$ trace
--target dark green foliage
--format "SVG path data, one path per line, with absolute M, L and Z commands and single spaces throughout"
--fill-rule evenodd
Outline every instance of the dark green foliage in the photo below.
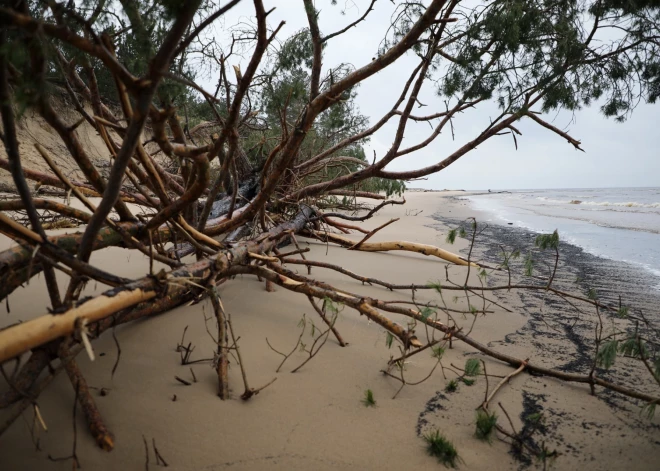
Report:
M 273 137 L 282 135 L 281 119 L 284 111 L 292 127 L 293 120 L 297 119 L 309 101 L 309 88 L 313 58 L 313 46 L 309 29 L 303 29 L 287 39 L 274 56 L 273 66 L 267 73 L 259 105 L 264 113 L 264 118 L 269 128 L 268 135 Z M 369 118 L 361 114 L 356 104 L 357 91 L 355 87 L 346 91 L 339 101 L 318 116 L 312 128 L 308 131 L 300 151 L 299 165 L 311 157 L 366 129 Z M 401 195 L 406 187 L 403 181 L 373 177 L 359 183 L 355 189 L 372 192 L 384 192 L 386 196 Z M 330 180 L 357 170 L 361 167 L 355 162 L 345 162 L 340 166 L 327 166 L 311 177 L 311 181 L 317 182 L 319 175 L 324 180 Z M 353 66 L 346 64 L 341 64 L 327 71 L 327 75 L 320 80 L 322 91 L 355 70 Z M 363 138 L 331 154 L 352 157 L 366 163 L 367 159 L 362 146 L 368 141 Z M 264 148 L 257 160 L 265 159 L 271 149 Z M 277 144 L 274 139 L 270 146 Z
M 142 76 L 147 72 L 149 64 L 186 2 L 179 0 L 162 0 L 155 2 L 139 0 L 133 1 L 109 2 L 93 19 L 90 14 L 99 2 L 59 2 L 59 21 L 76 34 L 84 36 L 83 27 L 79 19 L 84 17 L 99 35 L 106 34 L 112 38 L 118 61 L 133 75 Z M 85 54 L 65 42 L 33 39 L 45 60 L 44 76 L 27 67 L 30 63 L 23 32 L 12 30 L 10 63 L 23 74 L 16 85 L 15 100 L 20 105 L 31 106 L 36 96 L 30 90 L 43 94 L 63 93 L 64 71 L 57 58 L 56 46 L 68 60 L 72 60 L 76 71 L 84 80 L 88 81 L 87 67 L 92 67 L 102 99 L 107 104 L 118 105 L 118 96 L 114 79 L 109 71 L 99 59 Z M 160 100 L 180 106 L 195 99 L 195 94 L 184 86 L 167 78 L 161 81 L 157 94 Z M 170 71 L 190 79 L 195 78 L 195 72 L 189 63 L 187 53 L 176 57 L 170 67 Z M 55 21 L 49 9 L 37 6 L 29 12 L 34 18 L 51 23 Z M 198 12 L 202 15 L 214 7 L 210 2 L 196 0 L 200 5 Z
M 387 197 L 394 195 L 401 196 L 406 189 L 406 186 L 404 182 L 399 180 L 391 180 L 377 177 L 373 177 L 361 183 L 360 188 L 365 191 L 376 192 L 385 192 Z
M 387 331 L 386 338 L 386 346 L 389 348 L 391 348 L 393 343 L 394 337 L 392 333 L 388 332 Z
M 427 444 L 427 451 L 430 455 L 436 457 L 443 465 L 450 467 L 455 468 L 459 460 L 459 457 L 457 451 L 452 443 L 441 434 L 437 429 L 424 435 L 423 437 Z
M 429 282 L 428 286 L 435 290 L 438 294 L 442 294 L 442 286 L 440 281 L 436 281 L 438 282 Z
M 452 244 L 454 243 L 457 236 L 457 235 L 462 238 L 465 238 L 467 234 L 465 229 L 462 225 L 460 227 L 449 230 L 449 231 L 446 238 L 446 242 Z
M 502 249 L 503 261 L 500 266 L 504 269 L 509 269 L 510 267 L 510 261 L 516 259 L 520 257 L 520 253 L 517 249 L 511 252 L 512 253 L 508 253 L 503 249 Z
M 590 299 L 595 301 L 598 297 L 596 290 L 593 288 L 591 288 L 588 290 L 587 297 Z
M 337 315 L 340 311 L 342 309 L 340 309 L 342 305 L 334 301 L 327 297 L 325 297 L 323 301 L 323 308 L 328 311 L 334 315 Z
M 599 349 L 597 355 L 597 360 L 598 364 L 606 369 L 608 369 L 613 365 L 615 361 L 618 348 L 618 340 L 609 340 L 611 341 L 604 342 Z
M 434 346 L 436 347 L 432 347 L 432 356 L 438 360 L 441 360 L 445 352 L 445 348 L 438 346 Z
M 546 250 L 547 248 L 558 249 L 559 242 L 559 238 L 558 231 L 556 230 L 551 234 L 542 234 L 536 237 L 535 244 L 538 247 L 542 250 Z
M 527 415 L 526 420 L 534 424 L 541 424 L 544 418 L 542 413 L 538 412 Z
M 550 2 L 543 0 L 498 0 L 481 5 L 468 12 L 466 22 L 448 27 L 455 34 L 464 35 L 444 51 L 454 58 L 439 82 L 438 93 L 443 96 L 470 99 L 495 98 L 504 112 L 524 111 L 524 99 L 526 91 L 536 86 L 544 88 L 543 111 L 561 108 L 576 110 L 599 99 L 604 103 L 601 112 L 622 122 L 641 98 L 653 103 L 660 95 L 660 58 L 658 42 L 639 40 L 657 35 L 658 6 L 658 0 L 611 0 L 584 2 L 569 0 Z M 597 16 L 602 23 L 613 23 L 628 33 L 619 35 L 616 42 L 602 41 L 600 31 L 593 37 L 591 32 Z M 606 54 L 618 47 L 627 49 L 625 54 Z M 596 56 L 595 48 L 607 44 Z
M 467 386 L 471 386 L 475 384 L 475 380 L 469 378 L 463 377 L 458 378 Z
M 497 417 L 495 413 L 490 413 L 479 408 L 476 415 L 476 426 L 475 435 L 477 439 L 490 442 L 494 430 L 497 422 Z
M 543 464 L 543 469 L 548 469 L 550 465 L 559 454 L 556 450 L 552 450 L 546 447 L 545 443 L 541 443 L 541 449 L 537 456 L 537 461 Z
M 627 318 L 629 309 L 628 307 L 622 306 L 624 307 L 620 307 L 617 312 L 617 316 L 621 318 Z
M 622 342 L 619 347 L 619 351 L 622 355 L 634 358 L 639 358 L 643 355 L 645 358 L 649 358 L 649 353 L 645 343 L 642 341 L 634 337 L 631 337 Z
M 590 10 L 591 13 L 601 12 L 603 13 L 608 12 L 621 12 L 627 14 L 632 14 L 640 12 L 643 9 L 655 9 L 660 8 L 660 0 L 601 0 L 601 1 L 593 5 Z
M 423 320 L 425 321 L 430 317 L 436 314 L 436 311 L 429 307 L 424 306 L 420 311 L 420 314 Z
M 466 361 L 464 371 L 465 375 L 472 377 L 479 375 L 481 372 L 481 361 L 475 358 L 471 358 Z
M 371 389 L 367 389 L 364 393 L 364 398 L 362 399 L 362 403 L 367 407 L 373 407 L 376 405 L 376 401 L 374 397 L 374 395 Z
M 458 388 L 458 384 L 457 380 L 453 379 L 455 380 L 450 380 L 447 384 L 445 388 L 445 392 L 452 393 L 450 392 L 455 392 Z
M 533 257 L 531 252 L 530 251 L 525 259 L 524 265 L 525 271 L 525 276 L 531 276 L 533 275 L 534 263 Z
M 652 420 L 654 417 L 656 409 L 657 404 L 655 403 L 649 403 L 642 407 L 640 414 L 644 415 L 647 419 Z

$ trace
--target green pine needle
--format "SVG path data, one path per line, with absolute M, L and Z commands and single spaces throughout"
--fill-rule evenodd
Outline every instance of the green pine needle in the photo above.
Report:
M 475 380 L 463 377 L 459 379 L 467 386 L 471 386 L 475 384 Z
M 535 244 L 538 247 L 542 250 L 546 250 L 548 248 L 557 249 L 559 244 L 559 235 L 556 229 L 552 234 L 543 234 L 536 237 Z
M 537 424 L 543 421 L 543 414 L 539 412 L 540 413 L 535 413 L 529 414 L 526 418 L 527 421 Z
M 524 263 L 525 269 L 525 275 L 528 276 L 532 276 L 533 273 L 534 263 L 531 252 L 527 255 L 527 256 Z
M 648 403 L 641 409 L 640 414 L 645 415 L 651 421 L 654 417 L 655 413 L 657 404 L 655 403 Z
M 369 389 L 367 389 L 364 393 L 364 398 L 362 399 L 362 403 L 367 407 L 375 407 L 376 403 L 376 401 L 374 397 L 373 391 Z
M 420 312 L 421 318 L 425 321 L 431 316 L 436 314 L 436 311 L 432 309 L 429 307 L 423 307 Z
M 476 420 L 476 426 L 475 435 L 477 439 L 490 442 L 491 441 L 492 433 L 495 429 L 497 421 L 497 416 L 493 413 L 489 413 L 481 409 L 477 411 Z
M 388 349 L 392 347 L 393 342 L 394 338 L 393 334 L 389 332 L 387 332 L 386 337 L 386 345 L 388 348 Z
M 436 429 L 433 431 L 424 435 L 423 437 L 427 444 L 427 451 L 430 455 L 435 457 L 446 466 L 455 468 L 459 459 L 457 451 L 453 444 L 447 439 Z
M 644 342 L 640 341 L 636 338 L 627 338 L 619 347 L 619 353 L 629 357 L 637 358 L 641 357 L 642 352 L 644 355 L 644 357 L 648 358 L 649 354 L 648 350 Z
M 474 377 L 481 373 L 481 361 L 475 358 L 471 358 L 466 361 L 464 370 L 466 376 Z
M 444 348 L 440 346 L 435 346 L 437 347 L 432 347 L 432 357 L 436 358 L 437 360 L 441 360 L 445 352 L 445 348 Z
M 335 302 L 326 296 L 323 301 L 324 308 L 328 311 L 334 314 L 338 314 L 340 312 L 340 308 L 341 304 Z
M 615 362 L 617 352 L 618 348 L 618 340 L 612 340 L 604 343 L 600 348 L 597 355 L 597 363 L 606 369 L 609 369 Z
M 619 308 L 617 312 L 618 317 L 623 318 L 627 318 L 628 316 L 629 308 L 624 306 L 624 307 Z
M 436 282 L 429 282 L 428 286 L 433 289 L 439 294 L 442 294 L 442 286 L 439 280 Z

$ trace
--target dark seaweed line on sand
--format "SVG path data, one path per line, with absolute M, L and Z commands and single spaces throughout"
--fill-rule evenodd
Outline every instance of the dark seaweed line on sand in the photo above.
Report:
M 584 295 L 591 289 L 595 290 L 600 300 L 609 304 L 618 304 L 620 293 L 623 305 L 628 306 L 634 311 L 641 310 L 656 324 L 660 321 L 653 316 L 660 302 L 660 294 L 645 271 L 637 266 L 592 255 L 577 246 L 560 241 L 560 257 L 555 286 Z M 593 354 L 593 344 L 584 340 L 593 337 L 584 335 L 585 322 L 576 319 L 574 309 L 562 300 L 544 296 L 543 292 L 520 292 L 519 296 L 524 306 L 523 310 L 529 321 L 522 330 L 534 340 L 543 332 L 542 337 L 562 336 L 569 339 L 575 347 L 577 356 L 558 368 L 570 372 L 583 372 L 590 367 Z M 480 222 L 479 231 L 484 230 L 476 237 L 473 257 L 493 265 L 502 263 L 502 246 L 509 252 L 515 249 L 521 250 L 521 258 L 511 264 L 512 272 L 523 273 L 523 257 L 534 248 L 534 240 L 538 234 L 522 228 Z M 547 252 L 535 252 L 535 274 L 547 275 L 554 262 L 554 253 Z M 458 227 L 464 221 L 435 214 L 433 218 L 448 228 Z M 561 333 L 546 328 L 546 321 L 543 317 L 548 308 L 552 310 L 554 324 L 561 327 Z M 519 331 L 507 336 L 505 341 L 511 343 L 514 337 L 523 333 Z M 539 311 L 538 307 L 542 301 L 545 305 L 544 312 Z M 498 282 L 506 281 L 504 277 L 497 276 Z
M 541 362 L 543 356 L 561 361 L 555 368 L 563 371 L 586 374 L 592 368 L 594 351 L 593 332 L 595 312 L 577 316 L 573 308 L 562 300 L 544 296 L 543 292 L 517 292 L 527 323 L 517 331 L 507 335 L 504 340 L 490 343 L 502 347 L 524 340 L 529 341 L 538 353 Z M 560 242 L 560 261 L 554 286 L 564 290 L 585 295 L 591 288 L 595 289 L 601 301 L 617 305 L 621 292 L 623 304 L 629 306 L 633 311 L 642 309 L 657 327 L 660 319 L 652 317 L 660 303 L 660 293 L 655 289 L 649 276 L 639 266 L 595 256 L 574 245 Z M 517 248 L 522 254 L 521 259 L 511 264 L 512 271 L 524 273 L 522 258 L 533 247 L 537 234 L 522 228 L 480 222 L 479 228 L 484 230 L 476 239 L 473 257 L 494 266 L 502 262 L 502 246 L 509 252 Z M 622 423 L 651 432 L 649 439 L 657 445 L 660 443 L 652 438 L 660 427 L 640 417 L 638 402 L 608 391 L 600 390 L 597 396 L 616 411 L 629 411 L 618 417 L 623 421 L 616 429 L 623 430 Z M 562 411 L 544 407 L 545 395 L 523 391 L 523 410 L 520 415 L 524 429 L 533 425 L 531 416 L 543 412 L 551 422 L 561 421 L 566 426 L 573 423 L 575 418 L 568 418 Z M 433 423 L 432 417 L 445 410 L 449 397 L 439 391 L 427 403 L 418 418 L 416 430 L 418 436 Z M 599 376 L 614 376 L 620 381 L 633 376 L 633 369 L 625 361 L 617 360 L 617 364 L 610 371 L 596 370 Z M 537 270 L 535 274 L 547 275 L 554 263 L 554 253 L 535 253 Z M 432 226 L 436 229 L 456 228 L 462 223 L 468 232 L 471 226 L 464 221 L 435 214 L 433 218 L 441 224 Z M 556 423 L 551 434 L 565 448 L 564 453 L 580 456 L 579 450 L 565 441 Z M 489 276 L 488 284 L 506 284 L 506 275 Z M 523 469 L 532 464 L 529 459 L 511 451 Z M 528 283 L 530 279 L 520 276 L 511 280 Z M 502 299 L 510 295 L 496 292 L 490 294 Z M 539 447 L 535 440 L 530 439 L 525 442 L 532 447 Z M 542 439 L 550 431 L 542 428 L 538 438 Z M 543 318 L 551 313 L 552 328 L 548 328 L 548 319 Z M 567 348 L 565 340 L 569 341 L 572 348 Z M 605 426 L 593 423 L 596 428 Z M 461 253 L 467 257 L 467 249 Z M 552 339 L 560 340 L 552 345 Z
M 543 291 L 516 293 L 522 303 L 522 313 L 527 319 L 526 324 L 517 331 L 507 335 L 503 341 L 491 342 L 495 345 L 515 344 L 525 339 L 536 349 L 540 362 L 546 357 L 555 363 L 555 368 L 566 372 L 588 374 L 592 366 L 595 347 L 594 334 L 595 311 L 586 308 L 582 315 L 564 301 L 555 297 L 545 297 Z M 642 268 L 628 263 L 615 261 L 587 253 L 580 247 L 560 241 L 560 261 L 553 286 L 566 291 L 586 295 L 589 289 L 595 289 L 600 301 L 617 306 L 621 293 L 622 304 L 631 308 L 631 312 L 642 310 L 653 325 L 655 332 L 647 329 L 642 333 L 658 343 L 657 332 L 660 321 L 657 308 L 660 304 L 660 293 L 653 286 L 653 281 Z M 535 239 L 538 234 L 523 228 L 486 223 L 480 223 L 473 253 L 474 258 L 495 265 L 502 262 L 502 246 L 508 251 L 519 249 L 522 257 L 511 265 L 511 271 L 520 274 L 524 273 L 523 260 L 526 253 L 533 248 Z M 626 381 L 635 376 L 635 370 L 630 360 L 619 358 L 611 369 L 606 371 L 597 367 L 596 374 L 614 381 Z M 598 396 L 612 407 L 625 407 L 630 410 L 640 410 L 638 402 L 608 391 L 601 391 Z M 554 253 L 547 252 L 535 252 L 535 273 L 547 276 L 554 263 Z M 443 225 L 435 229 L 456 228 L 462 223 L 467 230 L 471 228 L 465 221 L 436 214 L 432 217 Z M 506 284 L 506 276 L 501 274 L 489 277 L 488 284 Z M 511 280 L 529 283 L 529 279 L 520 275 Z M 509 295 L 502 293 L 493 293 L 501 299 Z M 566 347 L 566 340 L 570 341 L 570 347 Z

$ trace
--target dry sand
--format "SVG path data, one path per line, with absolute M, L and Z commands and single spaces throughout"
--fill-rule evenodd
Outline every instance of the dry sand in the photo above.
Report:
M 116 449 L 107 454 L 96 447 L 79 412 L 77 417 L 78 455 L 84 470 L 145 469 L 144 436 L 149 444 L 149 469 L 159 469 L 151 447 L 152 439 L 172 470 L 434 469 L 443 467 L 426 453 L 421 434 L 436 427 L 453 441 L 462 459 L 460 469 L 515 469 L 524 466 L 508 453 L 508 446 L 495 439 L 492 444 L 477 441 L 473 436 L 475 409 L 483 400 L 486 384 L 481 376 L 473 387 L 462 386 L 453 394 L 443 393 L 447 381 L 439 370 L 419 386 L 408 386 L 393 400 L 400 383 L 380 373 L 397 347 L 388 350 L 384 330 L 348 308 L 341 311 L 336 327 L 350 345 L 342 349 L 331 336 L 318 355 L 294 375 L 289 372 L 306 358 L 302 353 L 293 354 L 280 373 L 274 373 L 282 358 L 267 347 L 266 338 L 279 350 L 290 351 L 299 335 L 298 323 L 304 314 L 318 326 L 319 321 L 305 297 L 278 288 L 272 293 L 266 292 L 263 284 L 249 276 L 223 284 L 220 293 L 238 334 L 251 388 L 278 380 L 247 403 L 238 398 L 243 392 L 239 368 L 232 362 L 230 373 L 232 400 L 222 401 L 216 396 L 217 378 L 208 362 L 192 365 L 198 382 L 186 387 L 175 380 L 175 375 L 192 381 L 190 367 L 181 365 L 175 348 L 187 326 L 186 341 L 196 346 L 191 359 L 211 358 L 214 346 L 203 321 L 212 314 L 209 302 L 178 309 L 157 317 L 117 328 L 116 335 L 121 347 L 121 358 L 115 376 L 110 375 L 118 353 L 109 332 L 94 343 L 97 359 L 93 364 L 83 354 L 78 359 L 90 385 L 110 392 L 95 399 L 116 441 Z M 619 410 L 589 395 L 588 388 L 522 374 L 495 397 L 506 408 L 517 429 L 522 429 L 521 417 L 541 409 L 547 417 L 545 445 L 562 453 L 554 463 L 555 469 L 658 469 L 660 454 L 660 419 L 640 424 L 639 409 Z M 32 411 L 26 412 L 0 440 L 0 469 L 71 469 L 71 461 L 51 462 L 46 458 L 71 455 L 73 437 L 72 414 L 74 395 L 68 379 L 62 374 L 38 400 L 48 431 L 38 435 L 39 452 L 31 438 Z M 450 193 L 407 193 L 408 205 L 388 207 L 364 225 L 372 229 L 396 216 L 402 219 L 376 235 L 373 240 L 405 240 L 435 245 L 455 251 L 466 247 L 463 241 L 450 248 L 431 216 L 436 212 L 460 218 L 474 215 L 467 205 L 445 197 Z M 309 258 L 338 264 L 361 274 L 400 283 L 423 283 L 445 277 L 444 262 L 409 253 L 360 253 L 309 241 Z M 482 342 L 490 342 L 507 353 L 535 359 L 544 351 L 542 342 L 503 343 L 506 335 L 524 327 L 528 319 L 519 309 L 508 312 L 494 306 L 493 313 L 479 318 L 472 335 Z M 0 307 L 0 327 L 45 313 L 43 276 L 9 296 L 11 313 Z M 147 271 L 147 261 L 138 254 L 114 248 L 96 252 L 91 262 L 124 276 L 140 277 Z M 409 294 L 365 285 L 334 272 L 315 268 L 312 275 L 344 289 L 383 299 L 405 299 Z M 410 381 L 425 377 L 435 362 L 428 353 L 412 356 L 405 373 Z M 461 365 L 475 352 L 459 342 L 445 354 L 444 365 Z M 488 374 L 510 374 L 510 367 L 485 358 Z M 378 405 L 372 408 L 361 403 L 365 389 L 372 389 Z M 420 291 L 418 301 L 438 301 L 438 295 Z M 465 267 L 449 267 L 450 274 L 464 276 Z M 507 305 L 516 308 L 521 302 L 510 294 Z M 89 286 L 88 291 L 100 291 L 102 287 Z M 302 341 L 310 345 L 309 332 Z
M 63 142 L 59 136 L 34 109 L 28 108 L 17 122 L 17 134 L 22 164 L 26 169 L 50 173 L 50 169 L 34 146 L 35 142 L 41 144 L 49 153 L 55 162 L 67 176 L 73 180 L 84 181 L 84 175 L 67 150 Z M 105 145 L 95 129 L 85 121 L 77 129 L 77 134 L 79 141 L 97 167 L 101 169 L 109 165 L 109 154 Z M 66 101 L 54 100 L 54 106 L 66 124 L 72 124 L 78 120 L 80 116 L 75 110 L 72 104 L 67 104 Z M 0 168 L 0 189 L 7 190 L 13 189 L 14 185 L 10 172 Z M 7 159 L 6 152 L 4 146 L 0 146 L 0 158 Z M 29 182 L 32 187 L 36 182 Z

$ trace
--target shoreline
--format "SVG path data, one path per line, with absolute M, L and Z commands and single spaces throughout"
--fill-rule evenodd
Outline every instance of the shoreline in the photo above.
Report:
M 521 227 L 535 233 L 547 233 L 557 228 L 564 241 L 581 248 L 589 254 L 616 262 L 637 266 L 654 279 L 653 289 L 660 291 L 660 234 L 660 204 L 654 194 L 660 194 L 660 188 L 632 188 L 628 189 L 612 189 L 613 193 L 596 189 L 560 190 L 553 189 L 537 190 L 521 190 L 517 196 L 488 198 L 481 193 L 469 193 L 462 198 L 484 215 L 481 220 L 495 224 Z M 576 209 L 577 205 L 567 202 L 572 197 L 592 198 L 584 203 L 588 209 Z
M 629 308 L 631 313 L 648 311 L 648 320 L 655 326 L 660 325 L 657 307 L 660 303 L 660 294 L 646 270 L 636 264 L 591 254 L 583 248 L 568 242 L 563 242 L 560 235 L 559 251 L 560 255 L 555 279 L 553 285 L 565 291 L 588 297 L 592 288 L 600 302 L 616 306 L 620 304 Z M 563 359 L 555 368 L 568 373 L 588 373 L 593 361 L 593 346 L 586 343 L 589 325 L 571 314 L 572 306 L 546 299 L 544 294 L 536 292 L 520 294 L 518 306 L 528 320 L 523 327 L 506 335 L 503 341 L 494 341 L 489 344 L 507 346 L 521 344 L 527 348 L 530 338 L 541 340 L 531 342 L 547 352 L 544 356 Z M 502 248 L 510 253 L 517 248 L 524 255 L 535 248 L 534 241 L 540 233 L 509 223 L 498 224 L 490 222 L 480 223 L 471 257 L 494 266 L 503 262 Z M 636 407 L 633 401 L 605 390 L 603 399 L 616 414 L 620 408 L 632 413 Z M 465 226 L 465 220 L 437 212 L 433 216 L 439 229 L 448 229 Z M 623 364 L 608 371 L 596 367 L 598 374 L 616 381 L 632 375 L 632 371 Z M 535 259 L 539 265 L 544 264 L 539 271 L 548 278 L 551 274 L 554 263 L 554 253 L 535 253 Z M 469 200 L 460 197 L 448 196 L 459 204 L 468 206 L 468 212 L 483 220 L 487 219 L 487 213 L 471 209 Z M 564 337 L 571 343 L 572 350 L 567 351 L 569 345 L 565 342 L 554 345 L 546 340 L 558 337 L 553 330 L 562 329 Z M 636 425 L 649 431 L 660 431 L 660 424 L 634 420 Z M 511 270 L 523 271 L 523 255 L 519 261 L 510 262 Z M 549 306 L 554 320 L 549 321 L 543 311 L 543 306 Z M 511 295 L 499 295 L 497 299 L 511 301 Z M 530 278 L 512 276 L 514 283 Z M 646 330 L 648 334 L 657 337 L 658 331 Z M 466 256 L 470 250 L 463 248 L 458 252 Z M 555 322 L 554 328 L 548 326 L 548 322 Z
M 219 287 L 223 302 L 238 332 L 250 385 L 257 388 L 277 377 L 277 381 L 248 402 L 241 401 L 242 385 L 240 371 L 233 362 L 230 366 L 231 399 L 223 402 L 216 397 L 217 378 L 209 362 L 183 366 L 175 348 L 185 332 L 185 341 L 194 344 L 193 360 L 211 357 L 215 347 L 204 323 L 212 311 L 207 301 L 115 329 L 122 353 L 116 375 L 111 374 L 118 350 L 109 332 L 92 343 L 98 359 L 92 364 L 83 354 L 77 359 L 91 387 L 106 388 L 108 395 L 94 397 L 109 429 L 115 434 L 117 448 L 107 454 L 94 445 L 81 414 L 77 416 L 78 457 L 85 468 L 104 470 L 145 467 L 143 436 L 154 441 L 173 470 L 322 469 L 401 469 L 442 466 L 426 453 L 421 435 L 438 428 L 455 444 L 464 463 L 460 469 L 524 469 L 526 465 L 509 454 L 509 447 L 495 439 L 491 445 L 474 439 L 474 408 L 483 401 L 487 382 L 480 376 L 473 386 L 459 385 L 457 392 L 444 392 L 448 382 L 468 358 L 484 359 L 489 375 L 507 376 L 513 369 L 458 342 L 443 355 L 444 371 L 437 370 L 426 382 L 404 388 L 396 399 L 391 399 L 401 384 L 381 373 L 391 356 L 400 354 L 396 346 L 388 348 L 384 330 L 347 308 L 341 309 L 336 327 L 349 345 L 342 349 L 332 337 L 315 357 L 298 373 L 289 372 L 306 359 L 303 353 L 295 352 L 280 373 L 274 372 L 282 359 L 267 346 L 266 339 L 278 350 L 290 351 L 299 335 L 301 315 L 320 325 L 306 298 L 279 288 L 270 293 L 254 278 L 241 276 Z M 640 417 L 638 404 L 617 399 L 618 409 L 607 403 L 608 395 L 599 390 L 599 398 L 589 396 L 589 387 L 523 374 L 514 378 L 496 395 L 519 431 L 533 426 L 532 415 L 541 413 L 545 419 L 532 439 L 537 447 L 543 442 L 560 453 L 555 465 L 560 469 L 595 469 L 622 468 L 635 463 L 636 469 L 653 469 L 660 446 L 660 413 L 652 422 Z M 524 303 L 536 300 L 505 292 L 491 298 L 510 310 L 491 305 L 486 316 L 454 315 L 467 330 L 475 318 L 472 337 L 508 354 L 556 367 L 567 364 L 577 347 L 538 320 L 532 324 Z M 0 454 L 9 469 L 70 469 L 71 462 L 51 462 L 46 458 L 71 455 L 73 393 L 67 378 L 59 376 L 39 399 L 39 407 L 50 431 L 37 434 L 41 451 L 36 451 L 29 431 L 33 413 L 29 411 L 0 440 Z M 398 217 L 400 221 L 375 234 L 372 241 L 403 240 L 431 244 L 460 254 L 469 245 L 461 238 L 453 246 L 445 242 L 446 231 L 432 215 L 463 219 L 475 214 L 466 204 L 446 198 L 459 192 L 406 193 L 407 205 L 387 207 L 362 225 L 370 230 Z M 356 273 L 392 282 L 424 284 L 445 278 L 445 263 L 416 253 L 361 253 L 301 238 L 298 243 L 310 248 L 307 258 L 337 264 Z M 40 314 L 48 300 L 43 293 L 43 276 L 11 295 L 11 313 L 0 309 L 0 327 Z M 411 297 L 408 290 L 391 291 L 362 283 L 332 271 L 314 268 L 312 275 L 343 290 L 388 301 Z M 148 270 L 148 259 L 123 249 L 94 252 L 93 263 L 121 268 L 122 276 L 135 277 Z M 436 362 L 428 353 L 411 356 L 405 375 L 411 381 L 424 379 Z M 422 289 L 415 294 L 416 303 L 439 302 L 437 292 Z M 445 301 L 453 308 L 466 311 L 470 302 L 447 295 Z M 361 401 L 367 388 L 373 391 L 377 407 L 365 407 Z M 447 271 L 456 280 L 465 279 L 465 267 L 449 266 Z M 617 359 L 615 378 L 625 380 L 628 364 Z M 186 387 L 174 379 L 175 375 L 190 380 L 193 368 L 197 381 Z M 404 325 L 408 318 L 394 316 L 392 320 Z M 469 283 L 479 282 L 474 269 Z M 303 340 L 311 345 L 309 330 Z M 498 378 L 490 378 L 491 391 Z
M 618 303 L 617 293 L 625 294 L 629 298 L 649 298 L 644 302 L 627 303 L 632 307 L 653 311 L 654 307 L 660 304 L 660 290 L 650 275 L 654 270 L 633 262 L 619 260 L 593 253 L 587 249 L 569 241 L 563 240 L 560 232 L 560 260 L 564 269 L 569 269 L 579 280 L 572 289 L 578 289 L 585 295 L 591 287 L 601 292 L 610 303 Z M 480 210 L 472 209 L 469 200 L 454 196 L 447 196 L 457 202 L 466 204 L 472 214 L 475 214 L 481 229 L 485 229 L 482 235 L 476 238 L 477 249 L 480 243 L 483 248 L 479 251 L 484 261 L 491 263 L 497 263 L 502 261 L 500 246 L 519 249 L 523 254 L 534 247 L 534 239 L 543 233 L 512 223 L 493 221 L 493 215 Z M 436 213 L 431 216 L 445 228 L 458 227 L 462 221 L 458 218 Z

